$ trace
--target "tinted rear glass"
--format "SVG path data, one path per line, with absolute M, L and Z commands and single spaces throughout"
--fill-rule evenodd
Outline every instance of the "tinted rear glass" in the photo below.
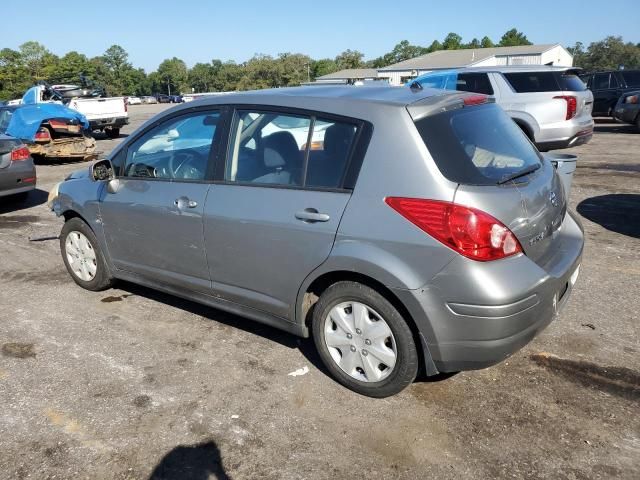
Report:
M 640 87 L 640 71 L 624 71 L 620 72 L 626 83 L 628 87 Z
M 493 95 L 494 92 L 488 77 L 488 73 L 460 73 L 457 78 L 456 85 L 456 90 L 479 93 L 489 95 Z
M 515 91 L 519 93 L 540 92 L 557 91 L 561 90 L 559 85 L 553 72 L 520 72 L 516 73 L 505 73 L 504 75 Z
M 563 91 L 585 91 L 587 88 L 585 84 L 578 76 L 571 74 L 558 74 L 558 78 Z
M 540 163 L 540 155 L 518 126 L 513 121 L 500 107 L 494 104 L 467 107 L 426 117 L 417 121 L 416 126 L 424 142 L 440 170 L 446 178 L 457 183 L 479 185 L 494 185 L 509 176 Z

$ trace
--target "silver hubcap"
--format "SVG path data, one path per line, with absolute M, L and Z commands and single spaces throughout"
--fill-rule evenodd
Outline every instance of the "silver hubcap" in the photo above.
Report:
M 333 307 L 326 318 L 324 324 L 324 335 L 325 343 L 335 363 L 346 373 L 355 379 L 365 382 L 377 382 L 386 378 L 393 371 L 397 358 L 397 352 L 396 343 L 392 332 L 385 320 L 373 309 L 360 302 L 344 302 Z
M 83 233 L 77 231 L 73 231 L 68 234 L 65 243 L 65 251 L 68 263 L 74 275 L 84 281 L 90 281 L 95 277 L 97 270 L 97 265 L 96 254 L 91 244 L 87 238 Z

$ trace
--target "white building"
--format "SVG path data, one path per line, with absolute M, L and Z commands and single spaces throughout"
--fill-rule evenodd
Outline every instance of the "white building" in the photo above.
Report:
M 427 72 L 453 68 L 516 65 L 549 65 L 569 67 L 573 65 L 573 56 L 563 47 L 559 44 L 548 44 L 546 45 L 537 45 L 451 50 L 440 50 L 378 69 L 378 79 L 387 79 L 391 85 L 402 85 L 412 78 Z

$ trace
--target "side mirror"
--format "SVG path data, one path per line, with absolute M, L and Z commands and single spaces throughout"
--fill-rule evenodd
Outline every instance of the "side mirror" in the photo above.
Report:
M 89 168 L 89 176 L 91 180 L 96 182 L 105 181 L 109 181 L 115 178 L 114 168 L 110 160 L 104 159 L 105 160 L 100 160 L 92 164 Z

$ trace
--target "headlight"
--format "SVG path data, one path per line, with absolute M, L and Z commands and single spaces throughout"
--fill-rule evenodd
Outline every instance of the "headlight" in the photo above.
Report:
M 53 188 L 49 191 L 48 197 L 47 204 L 50 209 L 53 210 L 53 203 L 58 196 L 59 192 L 59 188 L 62 182 L 58 182 L 60 183 L 55 184 Z

